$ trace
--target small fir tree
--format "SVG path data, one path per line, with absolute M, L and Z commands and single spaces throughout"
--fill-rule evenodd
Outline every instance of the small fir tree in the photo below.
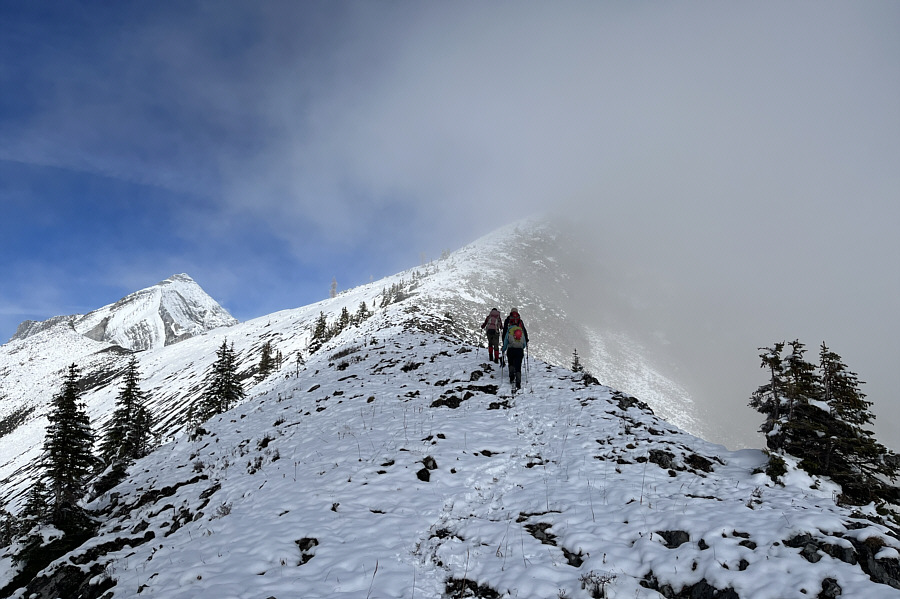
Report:
M 197 406 L 192 415 L 193 419 L 197 422 L 202 422 L 217 414 L 230 410 L 246 396 L 241 382 L 238 378 L 236 356 L 233 346 L 229 347 L 225 339 L 217 352 L 217 357 L 206 378 L 205 390 L 197 402 Z
M 25 503 L 19 515 L 22 521 L 23 529 L 29 529 L 35 524 L 41 524 L 49 522 L 51 513 L 49 509 L 50 497 L 48 489 L 42 476 L 38 476 L 34 482 L 29 488 L 25 498 Z
M 822 394 L 821 382 L 815 373 L 816 366 L 804 358 L 806 352 L 805 345 L 798 340 L 790 341 L 791 352 L 784 361 L 784 377 L 787 384 L 786 395 L 788 399 L 788 420 L 793 421 L 791 413 L 797 405 L 802 405 L 821 398 Z
M 116 407 L 113 413 L 109 427 L 101 443 L 100 454 L 105 463 L 110 464 L 114 462 L 130 463 L 147 455 L 150 451 L 152 418 L 146 406 L 147 398 L 139 384 L 139 374 L 136 356 L 132 355 L 124 373 L 124 378 L 116 402 Z
M 855 503 L 867 503 L 877 496 L 896 503 L 900 500 L 897 489 L 887 484 L 885 480 L 895 480 L 898 474 L 896 457 L 892 451 L 876 441 L 872 431 L 862 428 L 874 421 L 875 415 L 868 411 L 873 402 L 865 400 L 865 394 L 858 388 L 862 383 L 856 374 L 849 370 L 839 355 L 829 349 L 823 341 L 820 350 L 819 372 L 822 379 L 823 399 L 829 407 L 833 422 L 828 435 L 822 439 L 824 468 L 841 486 L 846 500 Z
M 0 504 L 0 547 L 5 547 L 9 546 L 17 535 L 19 530 L 19 524 L 18 519 L 5 508 L 1 502 Z
M 343 307 L 337 322 L 337 334 L 347 329 L 350 323 L 351 319 L 350 313 L 346 307 Z
M 584 369 L 581 363 L 577 351 L 577 347 L 573 353 L 573 358 L 572 362 L 571 371 L 576 373 L 583 372 Z
M 302 353 L 298 351 L 296 355 L 295 362 L 295 376 L 299 377 L 301 367 L 305 365 L 305 362 L 303 358 Z
M 271 341 L 267 341 L 263 346 L 261 351 L 261 355 L 258 367 L 258 371 L 256 377 L 258 381 L 265 379 L 275 368 L 275 358 L 273 358 Z
M 781 355 L 784 347 L 784 342 L 780 342 L 769 348 L 759 348 L 763 353 L 759 354 L 761 361 L 760 367 L 769 370 L 769 382 L 761 386 L 752 395 L 749 405 L 767 417 L 760 429 L 767 437 L 767 442 L 771 448 L 776 449 L 769 438 L 770 434 L 782 423 L 781 417 L 783 410 L 781 404 L 785 403 L 784 392 L 786 385 L 784 381 L 784 372 Z
M 360 324 L 371 316 L 371 313 L 368 308 L 366 302 L 362 301 L 360 304 L 354 316 L 355 324 Z
M 824 342 L 820 347 L 820 369 L 823 387 L 823 399 L 829 406 L 836 417 L 851 424 L 861 426 L 868 424 L 875 418 L 869 409 L 873 402 L 865 401 L 865 394 L 860 391 L 859 386 L 862 382 L 858 378 L 857 374 L 849 371 L 839 355 L 829 349 Z
M 309 346 L 309 352 L 313 353 L 319 350 L 328 338 L 328 324 L 324 312 L 321 311 L 315 322 L 312 335 Z
M 48 488 L 52 512 L 51 521 L 63 528 L 78 512 L 77 504 L 84 494 L 88 478 L 97 463 L 91 452 L 94 438 L 89 419 L 82 401 L 82 391 L 80 387 L 80 371 L 74 362 L 68 369 L 61 392 L 53 397 L 43 449 L 43 466 Z

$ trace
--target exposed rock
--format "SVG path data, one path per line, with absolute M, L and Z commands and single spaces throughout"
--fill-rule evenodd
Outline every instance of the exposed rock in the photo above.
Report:
M 835 599 L 842 594 L 842 589 L 836 580 L 832 578 L 825 578 L 822 583 L 822 591 L 817 595 L 817 599 Z
M 664 539 L 667 548 L 674 549 L 685 543 L 689 542 L 690 538 L 689 534 L 685 531 L 677 530 L 675 531 L 657 531 L 656 533 Z
M 675 468 L 675 458 L 674 454 L 663 450 L 651 449 L 649 453 L 649 461 L 657 465 L 666 470 Z
M 732 588 L 718 589 L 711 585 L 704 579 L 693 585 L 686 585 L 677 592 L 668 584 L 660 584 L 651 571 L 640 583 L 643 587 L 656 591 L 662 595 L 667 599 L 740 599 L 740 596 Z

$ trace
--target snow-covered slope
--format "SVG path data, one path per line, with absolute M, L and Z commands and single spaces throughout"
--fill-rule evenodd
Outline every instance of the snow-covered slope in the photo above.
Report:
M 642 356 L 637 343 L 584 324 L 567 297 L 568 258 L 552 228 L 531 222 L 501 230 L 437 261 L 304 307 L 279 312 L 138 352 L 139 368 L 163 446 L 130 469 L 127 481 L 88 503 L 103 522 L 98 535 L 29 582 L 11 584 L 17 571 L 7 551 L 0 556 L 0 585 L 30 586 L 12 596 L 65 597 L 532 597 L 728 597 L 811 597 L 841 589 L 847 597 L 898 597 L 900 543 L 889 529 L 835 505 L 836 486 L 793 470 L 778 483 L 755 471 L 765 460 L 759 451 L 731 452 L 680 430 L 692 424 L 690 406 Z M 1 347 L 0 484 L 6 505 L 16 512 L 30 482 L 46 424 L 46 402 L 59 387 L 64 367 L 75 360 L 84 370 L 85 403 L 95 429 L 101 431 L 110 414 L 130 350 L 91 338 L 63 317 Z M 487 363 L 479 325 L 492 305 L 521 310 L 532 340 L 523 393 L 513 397 L 495 365 Z M 233 345 L 248 396 L 244 405 L 205 424 L 206 434 L 185 437 L 185 415 L 202 390 L 204 378 L 222 342 Z M 316 318 L 322 313 L 333 326 L 343 310 L 356 315 L 362 304 L 370 315 L 326 340 L 316 353 L 309 352 Z M 278 371 L 260 382 L 254 375 L 266 341 L 284 358 Z M 616 386 L 601 386 L 565 370 L 575 346 L 593 375 Z M 670 422 L 633 397 L 646 389 L 640 399 L 674 415 Z
M 98 535 L 51 566 L 10 596 L 199 599 L 230 597 L 379 598 L 507 597 L 630 598 L 690 597 L 776 599 L 823 597 L 896 598 L 899 541 L 888 528 L 834 505 L 835 486 L 793 471 L 778 484 L 755 470 L 766 460 L 760 451 L 731 452 L 685 433 L 653 415 L 639 400 L 532 358 L 522 393 L 513 396 L 501 375 L 475 348 L 445 335 L 413 330 L 447 326 L 449 319 L 428 320 L 396 303 L 358 328 L 345 333 L 299 368 L 287 360 L 280 371 L 250 388 L 247 403 L 206 423 L 199 437 L 181 436 L 134 465 L 123 483 L 87 504 L 104 520 Z M 286 322 L 306 315 L 295 311 L 246 325 L 234 344 L 269 331 L 284 348 L 289 345 Z M 163 375 L 158 355 L 144 354 L 142 364 L 150 379 Z M 0 589 L 16 574 L 9 556 L 0 557 Z
M 704 437 L 705 429 L 685 391 L 661 373 L 645 358 L 640 346 L 621 332 L 600 330 L 571 306 L 568 290 L 570 258 L 560 241 L 560 233 L 544 223 L 531 221 L 505 227 L 439 260 L 351 290 L 313 305 L 280 312 L 239 324 L 186 275 L 178 275 L 86 315 L 53 318 L 42 323 L 24 323 L 15 337 L 0 348 L 0 477 L 0 489 L 14 507 L 23 496 L 44 436 L 46 405 L 59 388 L 65 368 L 74 361 L 84 372 L 87 408 L 96 429 L 101 430 L 109 416 L 117 390 L 116 374 L 126 366 L 128 350 L 140 350 L 140 365 L 158 422 L 157 433 L 167 439 L 181 431 L 188 408 L 199 394 L 205 374 L 224 338 L 235 345 L 245 377 L 253 374 L 262 345 L 270 340 L 290 363 L 299 352 L 306 358 L 315 319 L 322 312 L 334 324 L 343 308 L 354 314 L 363 303 L 376 314 L 361 327 L 347 332 L 330 343 L 346 342 L 349 336 L 371 334 L 404 318 L 423 328 L 441 331 L 471 343 L 484 345 L 480 324 L 490 307 L 518 308 L 527 323 L 531 340 L 529 355 L 557 365 L 570 365 L 572 352 L 577 347 L 583 363 L 601 382 L 641 398 L 673 424 Z
M 45 411 L 52 397 L 59 389 L 62 374 L 69 364 L 76 363 L 82 370 L 87 391 L 86 399 L 92 419 L 98 424 L 105 421 L 112 404 L 109 400 L 110 393 L 114 394 L 115 376 L 124 366 L 126 357 L 131 351 L 155 350 L 217 328 L 234 325 L 238 322 L 187 275 L 179 274 L 85 315 L 60 316 L 41 322 L 27 321 L 21 324 L 13 338 L 0 348 L 0 487 L 3 497 L 14 504 L 23 487 L 30 479 L 46 426 Z
M 438 263 L 438 274 L 424 278 L 414 294 L 425 319 L 430 314 L 451 314 L 460 325 L 457 331 L 460 337 L 476 344 L 484 344 L 480 326 L 491 307 L 498 307 L 505 316 L 515 306 L 529 328 L 529 355 L 557 365 L 570 366 L 576 349 L 585 368 L 605 384 L 641 398 L 666 420 L 695 434 L 706 437 L 709 430 L 699 416 L 689 393 L 652 361 L 650 352 L 634 337 L 621 329 L 603 325 L 603 314 L 614 310 L 599 298 L 592 302 L 570 296 L 576 277 L 601 277 L 600 273 L 579 272 L 577 252 L 566 243 L 565 234 L 547 221 L 536 219 L 510 224 L 460 249 Z

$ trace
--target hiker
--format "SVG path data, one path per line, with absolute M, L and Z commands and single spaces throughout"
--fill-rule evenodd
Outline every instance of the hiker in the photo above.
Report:
M 516 308 L 513 308 L 504 323 L 503 341 L 502 352 L 505 353 L 508 359 L 510 383 L 517 389 L 521 389 L 521 367 L 528 341 L 528 335 L 525 327 Z
M 502 316 L 498 308 L 493 308 L 481 326 L 485 331 L 487 335 L 489 360 L 495 363 L 499 363 L 500 357 L 499 345 L 501 322 Z

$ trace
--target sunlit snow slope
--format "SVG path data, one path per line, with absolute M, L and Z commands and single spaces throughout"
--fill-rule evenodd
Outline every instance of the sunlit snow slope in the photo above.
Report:
M 761 451 L 730 452 L 681 431 L 656 417 L 636 399 L 535 359 L 530 363 L 523 391 L 513 397 L 496 365 L 487 364 L 475 348 L 444 335 L 415 330 L 421 321 L 398 305 L 389 309 L 397 326 L 359 331 L 296 368 L 288 365 L 253 387 L 246 403 L 205 423 L 197 436 L 182 436 L 135 464 L 124 482 L 87 504 L 104 521 L 98 535 L 24 585 L 11 596 L 200 599 L 231 597 L 303 598 L 608 597 L 612 598 L 713 597 L 736 599 L 807 599 L 840 591 L 843 597 L 900 598 L 900 591 L 877 579 L 896 566 L 900 543 L 885 527 L 834 505 L 835 486 L 793 471 L 778 484 L 754 470 L 766 461 Z M 0 588 L 16 573 L 8 557 L 0 559 Z
M 203 379 L 223 339 L 234 344 L 245 377 L 253 376 L 262 345 L 268 340 L 292 364 L 298 353 L 307 359 L 315 319 L 323 312 L 332 325 L 345 307 L 353 315 L 363 303 L 375 315 L 362 325 L 326 343 L 325 348 L 406 320 L 426 329 L 437 330 L 477 345 L 485 345 L 480 325 L 490 308 L 518 308 L 529 328 L 529 357 L 568 366 L 576 347 L 586 368 L 603 383 L 635 395 L 676 426 L 703 436 L 704 429 L 686 392 L 644 358 L 639 345 L 620 332 L 597 330 L 583 314 L 569 310 L 568 288 L 570 256 L 559 241 L 560 233 L 545 223 L 527 220 L 501 229 L 439 260 L 339 294 L 334 298 L 238 324 L 187 275 L 178 275 L 84 316 L 60 317 L 41 323 L 24 323 L 15 337 L 0 348 L 0 418 L 16 427 L 0 439 L 0 485 L 15 506 L 21 497 L 43 439 L 46 406 L 60 385 L 65 368 L 75 361 L 83 370 L 87 387 L 85 398 L 94 426 L 100 431 L 111 412 L 117 390 L 116 374 L 126 365 L 128 350 L 140 350 L 139 361 L 158 424 L 157 433 L 165 440 L 181 430 L 188 408 L 201 392 Z

